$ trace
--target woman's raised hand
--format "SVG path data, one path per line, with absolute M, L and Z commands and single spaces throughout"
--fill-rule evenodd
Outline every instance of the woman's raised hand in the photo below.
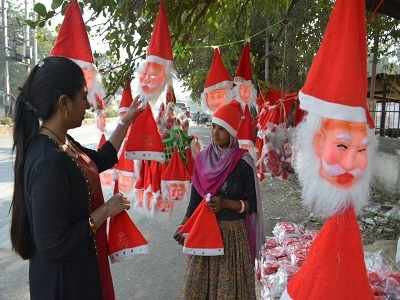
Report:
M 127 197 L 120 193 L 118 193 L 114 195 L 106 202 L 107 216 L 112 217 L 118 214 L 124 210 L 128 210 L 130 207 L 130 202 L 127 198 Z
M 133 120 L 140 112 L 144 110 L 145 106 L 140 98 L 140 96 L 136 96 L 133 100 L 127 112 L 124 116 L 122 120 L 124 123 L 129 124 L 130 124 Z

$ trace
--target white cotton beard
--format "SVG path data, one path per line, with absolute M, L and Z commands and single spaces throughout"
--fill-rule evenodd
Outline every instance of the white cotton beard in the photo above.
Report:
M 320 128 L 322 118 L 309 112 L 304 121 L 297 127 L 295 138 L 295 166 L 302 188 L 302 192 L 303 204 L 316 214 L 324 218 L 331 216 L 352 205 L 358 214 L 368 201 L 369 196 L 370 182 L 373 168 L 377 142 L 373 130 L 370 130 L 368 140 L 368 166 L 364 173 L 360 176 L 352 187 L 347 189 L 342 189 L 335 186 L 320 176 L 320 172 L 321 162 L 314 152 L 313 142 L 314 136 Z

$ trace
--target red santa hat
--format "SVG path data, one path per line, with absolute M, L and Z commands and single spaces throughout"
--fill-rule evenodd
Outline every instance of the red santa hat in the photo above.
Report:
M 375 299 L 368 280 L 364 259 L 360 232 L 355 213 L 353 208 L 349 207 L 343 212 L 335 215 L 326 221 L 315 241 L 314 241 L 306 260 L 300 269 L 289 282 L 287 289 L 282 296 L 280 300 L 315 300 L 324 299 L 328 300 L 345 299 L 356 299 L 371 300 Z
M 107 141 L 105 136 L 104 133 L 102 133 L 98 144 L 97 146 L 97 150 L 101 148 Z
M 249 108 L 246 104 L 244 114 L 240 123 L 240 125 L 237 136 L 239 143 L 239 145 L 253 145 L 254 147 L 254 132 L 252 124 L 252 119 Z
M 131 128 L 126 144 L 126 158 L 133 160 L 137 159 L 140 160 L 154 160 L 162 162 L 165 160 L 164 148 L 161 137 L 159 132 L 155 121 L 149 103 L 146 107 L 137 117 L 135 121 L 131 126 Z
M 140 231 L 133 222 L 126 211 L 124 211 L 119 214 L 115 216 L 110 219 L 108 238 L 108 243 L 109 255 L 112 263 L 122 261 L 132 257 L 133 255 L 140 254 L 144 254 L 148 253 L 148 243 Z M 118 186 L 118 181 L 116 181 L 114 189 L 114 194 L 119 193 Z
M 185 184 L 185 193 L 183 194 L 181 199 L 167 199 L 170 200 L 182 200 L 188 197 L 190 188 L 190 177 L 178 151 L 175 150 L 172 156 L 165 169 L 163 170 L 161 178 L 161 188 L 164 198 L 168 198 L 169 194 L 170 184 Z
M 214 49 L 214 53 L 210 69 L 209 69 L 205 83 L 204 92 L 208 92 L 217 89 L 227 88 L 231 89 L 233 84 L 232 79 L 229 73 L 225 67 L 222 60 L 220 48 Z
M 131 94 L 130 78 L 126 83 L 124 87 L 122 96 L 119 107 L 119 112 L 122 113 L 127 112 L 133 101 L 132 92 Z
M 160 1 L 159 12 L 156 18 L 150 42 L 148 46 L 146 60 L 149 61 L 164 65 L 168 67 L 172 66 L 173 59 L 172 46 L 170 35 L 166 10 L 164 5 L 164 1 Z
M 337 0 L 330 17 L 320 48 L 315 56 L 304 86 L 299 94 L 301 109 L 320 116 L 326 118 L 355 122 L 367 122 L 372 129 L 374 124 L 368 111 L 367 98 L 367 56 L 366 33 L 365 1 L 359 0 L 348 1 L 344 0 Z
M 171 103 L 169 102 L 176 103 L 176 97 L 175 95 L 173 86 L 172 81 L 168 84 L 168 86 L 166 96 L 166 104 Z
M 104 91 L 99 81 L 96 79 L 97 71 L 94 65 L 94 61 L 90 44 L 84 21 L 83 20 L 80 7 L 76 0 L 71 0 L 66 9 L 64 19 L 59 31 L 55 42 L 53 48 L 50 53 L 50 56 L 60 56 L 68 58 L 72 60 L 84 70 L 87 70 L 93 73 L 92 83 L 86 82 L 91 87 L 88 92 L 88 100 L 94 107 L 100 109 L 96 105 L 96 97 L 102 99 L 105 95 Z
M 191 178 L 193 174 L 193 165 L 194 163 L 193 158 L 192 151 L 190 147 L 189 147 L 185 149 L 186 165 L 186 169 L 189 176 Z
M 217 256 L 224 255 L 224 246 L 222 236 L 215 213 L 207 206 L 207 201 L 205 198 L 198 206 L 199 211 L 195 214 L 196 218 L 194 221 L 190 221 L 191 227 L 187 237 L 186 236 L 183 249 L 183 253 L 201 256 Z M 186 232 L 188 226 L 180 228 Z
M 228 131 L 233 137 L 237 137 L 237 133 L 239 129 L 241 119 L 242 111 L 239 102 L 235 101 L 231 101 L 230 103 L 220 106 L 214 113 L 212 119 L 212 123 L 216 124 L 222 127 Z
M 250 53 L 250 43 L 246 42 L 244 47 L 242 51 L 238 67 L 237 66 L 236 74 L 234 78 L 234 83 L 238 82 L 249 81 L 251 82 L 252 78 L 252 71 Z
M 126 152 L 126 145 L 124 144 L 121 150 L 117 164 L 114 167 L 118 172 L 120 174 L 131 177 L 134 176 L 134 164 L 132 160 L 128 160 L 125 156 Z

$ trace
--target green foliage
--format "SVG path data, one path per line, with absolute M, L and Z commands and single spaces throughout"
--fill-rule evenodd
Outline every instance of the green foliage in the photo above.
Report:
M 302 86 L 313 57 L 319 46 L 333 4 L 333 0 L 177 0 L 164 1 L 167 8 L 174 52 L 174 62 L 178 77 L 192 92 L 193 100 L 198 100 L 211 62 L 212 48 L 206 46 L 232 43 L 221 48 L 224 62 L 231 74 L 234 74 L 243 43 L 239 41 L 247 38 L 258 32 L 263 32 L 251 39 L 254 80 L 264 80 L 266 76 L 264 66 L 266 54 L 265 47 L 266 37 L 270 42 L 270 50 L 267 54 L 269 58 L 269 81 L 276 86 L 289 90 L 297 90 Z M 90 19 L 85 15 L 91 36 L 101 36 L 110 49 L 102 54 L 97 53 L 99 67 L 102 71 L 108 94 L 113 94 L 137 68 L 139 59 L 144 57 L 154 20 L 158 10 L 158 0 L 81 0 L 80 5 L 85 8 L 85 13 L 90 12 Z M 373 33 L 378 34 L 381 41 L 380 56 L 390 55 L 394 51 L 393 44 L 400 40 L 400 26 L 398 21 L 378 16 L 369 29 L 369 41 L 373 39 Z M 42 26 L 55 15 L 64 12 L 68 0 L 53 0 L 50 10 L 46 10 L 38 4 L 35 8 L 39 18 L 30 26 Z M 98 16 L 104 17 L 106 21 L 99 24 Z

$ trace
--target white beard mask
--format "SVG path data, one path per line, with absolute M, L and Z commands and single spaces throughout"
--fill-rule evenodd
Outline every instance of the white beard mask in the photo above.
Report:
M 320 130 L 322 118 L 309 112 L 302 122 L 297 128 L 294 141 L 295 167 L 300 182 L 302 186 L 302 200 L 304 205 L 320 217 L 326 218 L 342 211 L 346 208 L 351 205 L 355 208 L 356 212 L 360 212 L 368 201 L 369 195 L 370 183 L 377 143 L 373 130 L 369 130 L 368 135 L 368 164 L 366 170 L 362 173 L 356 170 L 354 175 L 358 178 L 350 188 L 340 188 L 332 184 L 320 176 L 321 160 L 315 153 L 313 145 L 315 134 Z M 324 170 L 333 173 L 342 171 L 335 166 L 330 166 L 324 163 Z

